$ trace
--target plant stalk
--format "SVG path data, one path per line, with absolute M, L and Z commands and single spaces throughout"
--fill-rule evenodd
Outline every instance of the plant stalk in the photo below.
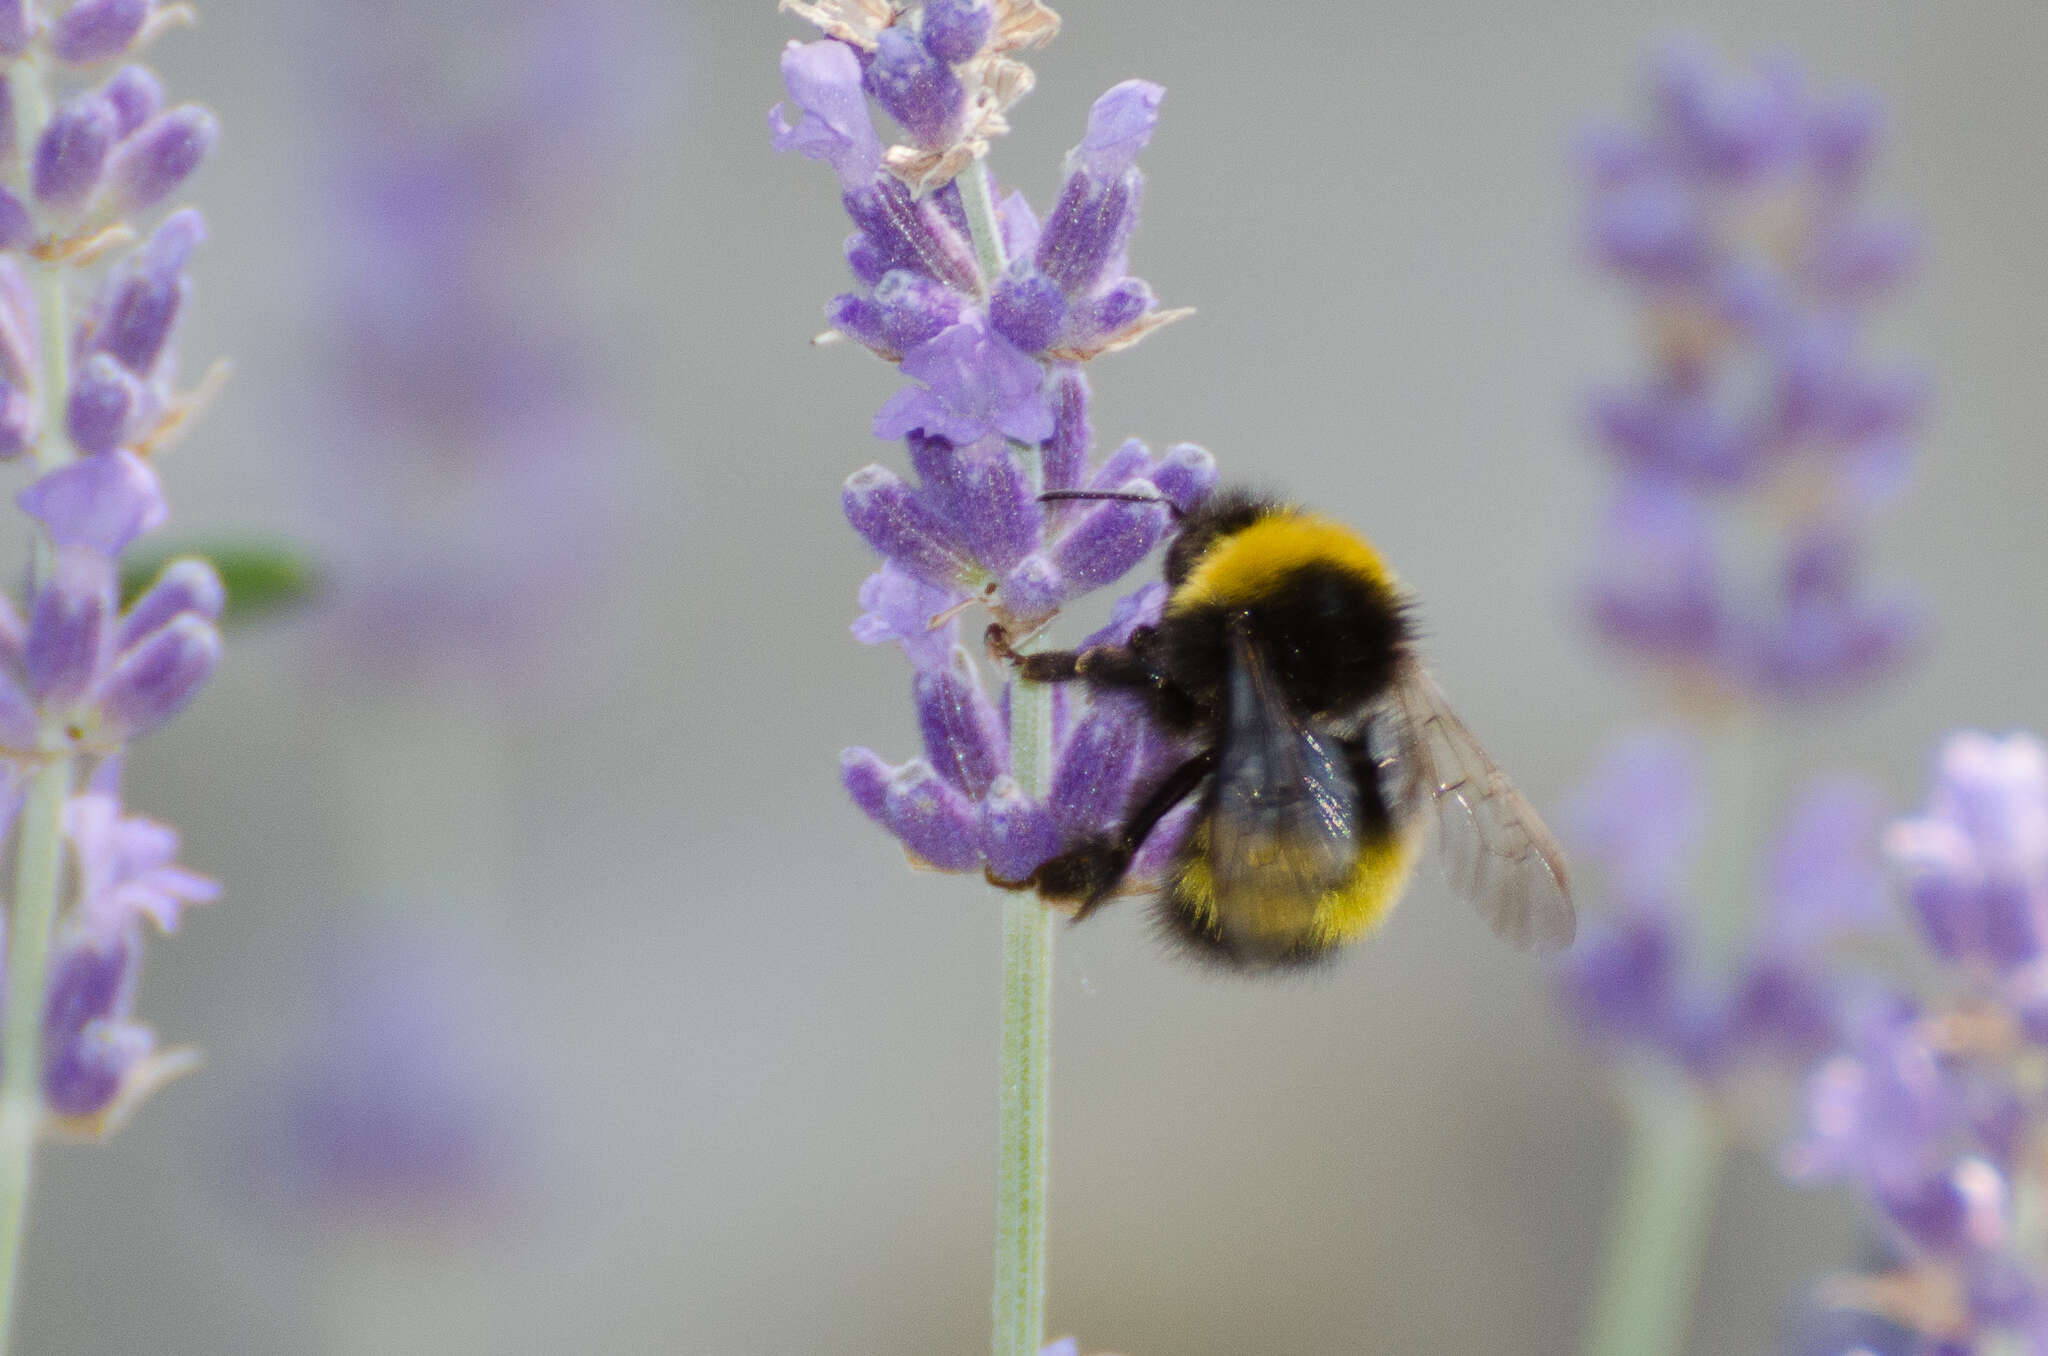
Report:
M 70 757 L 57 757 L 35 771 L 20 818 L 16 877 L 7 938 L 4 1040 L 0 1038 L 0 1356 L 9 1349 L 35 1148 L 44 1111 L 41 1084 L 44 1005 L 50 946 L 62 875 L 62 816 L 73 773 Z
M 1003 963 L 996 1267 L 992 1304 L 993 1356 L 1036 1356 L 1044 1343 L 1053 932 L 1053 914 L 1029 894 L 1011 893 L 1003 900 Z M 1026 796 L 1044 797 L 1050 784 L 1052 705 L 1050 688 L 1017 680 L 1012 684 L 1010 706 L 1011 771 Z M 986 296 L 1005 268 L 1003 244 L 985 166 L 976 161 L 957 178 Z M 1012 444 L 1036 485 L 1043 485 L 1040 452 L 1036 445 Z

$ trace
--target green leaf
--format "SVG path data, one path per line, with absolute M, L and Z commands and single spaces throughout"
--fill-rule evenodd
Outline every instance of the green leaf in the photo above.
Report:
M 278 541 L 242 541 L 238 542 L 201 542 L 129 553 L 123 558 L 121 583 L 124 607 L 150 586 L 168 563 L 178 559 L 196 557 L 208 560 L 221 576 L 227 596 L 222 622 L 230 628 L 270 620 L 314 600 L 322 588 L 322 571 L 304 548 Z

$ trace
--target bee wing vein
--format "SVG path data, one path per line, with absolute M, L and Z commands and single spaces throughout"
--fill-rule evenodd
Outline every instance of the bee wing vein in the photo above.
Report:
M 1496 933 L 1519 946 L 1553 949 L 1569 945 L 1575 932 L 1575 917 L 1562 849 L 1531 805 L 1494 762 L 1450 705 L 1432 677 L 1416 661 L 1406 661 L 1392 692 L 1398 813 L 1410 819 L 1426 810 L 1434 817 L 1442 867 L 1452 888 L 1472 901 Z

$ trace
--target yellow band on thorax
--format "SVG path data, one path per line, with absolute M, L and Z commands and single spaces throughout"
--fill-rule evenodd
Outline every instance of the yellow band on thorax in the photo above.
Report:
M 1364 577 L 1390 592 L 1396 585 L 1381 556 L 1350 528 L 1323 516 L 1282 510 L 1224 538 L 1209 550 L 1170 600 L 1173 611 L 1217 603 L 1224 606 L 1255 603 L 1288 575 L 1311 564 L 1331 567 Z

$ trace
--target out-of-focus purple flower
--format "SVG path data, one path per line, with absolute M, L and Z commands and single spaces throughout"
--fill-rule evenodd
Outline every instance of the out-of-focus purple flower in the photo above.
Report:
M 673 7 L 639 0 L 410 5 L 374 0 L 344 9 L 311 9 L 304 82 L 334 125 L 349 127 L 312 171 L 326 230 L 315 258 L 319 354 L 303 471 L 331 584 L 325 661 L 334 673 L 440 672 L 502 694 L 561 677 L 560 657 L 583 650 L 560 636 L 581 622 L 594 585 L 611 565 L 622 453 L 632 444 L 607 393 L 613 362 L 591 308 L 587 271 L 533 268 L 534 259 L 571 257 L 601 230 L 643 153 L 665 126 L 673 60 L 655 67 Z
M 2048 750 L 2034 737 L 2018 733 L 2003 739 L 1967 732 L 1951 738 L 1942 750 L 1926 814 L 1894 824 L 1886 839 L 1887 850 L 1905 878 L 1907 893 L 1930 945 L 1942 958 L 2008 971 L 2041 954 L 2043 921 L 2048 921 Z
M 88 65 L 112 58 L 127 50 L 140 32 L 151 11 L 151 0 L 77 0 L 57 18 L 50 31 L 50 49 L 60 60 L 79 65 Z
M 776 150 L 795 150 L 808 158 L 828 161 L 848 192 L 870 183 L 880 166 L 882 149 L 868 110 L 860 63 L 851 49 L 839 42 L 823 40 L 805 44 L 790 42 L 782 57 L 782 75 L 800 114 L 797 123 L 788 122 L 779 105 L 770 112 L 770 126 Z
M 1600 883 L 1614 906 L 1606 918 L 1592 920 L 1560 971 L 1563 997 L 1584 1030 L 1604 1045 L 1642 1050 L 1707 1081 L 1763 1065 L 1782 1070 L 1827 1048 L 1836 1038 L 1842 993 L 1828 966 L 1828 948 L 1839 936 L 1874 926 L 1883 909 L 1883 879 L 1877 863 L 1878 807 L 1874 791 L 1849 779 L 1822 779 L 1807 786 L 1796 799 L 1759 875 L 1764 920 L 1743 943 L 1741 954 L 1719 960 L 1704 955 L 1693 903 L 1693 879 L 1708 814 L 1702 750 L 1692 736 L 1652 730 L 1609 742 L 1583 788 L 1568 802 L 1559 822 L 1587 878 Z
M 1912 434 L 1926 403 L 1926 380 L 1918 373 L 1868 356 L 1861 310 L 1911 271 L 1914 233 L 1898 220 L 1866 216 L 1860 199 L 1876 130 L 1864 97 L 1814 95 L 1787 63 L 1767 63 L 1752 77 L 1725 76 L 1699 46 L 1675 43 L 1654 61 L 1650 119 L 1644 128 L 1600 127 L 1583 139 L 1579 157 L 1588 193 L 1587 238 L 1596 259 L 1639 293 L 1649 338 L 1645 375 L 1631 387 L 1603 391 L 1591 401 L 1591 427 L 1623 469 L 1625 488 L 1596 545 L 1588 610 L 1603 633 L 1636 653 L 1705 671 L 1726 687 L 1757 698 L 1793 698 L 1858 689 L 1908 656 L 1920 631 L 1918 611 L 1902 595 L 1870 588 L 1860 546 L 1870 515 L 1895 495 L 1910 461 Z M 1738 585 L 1751 571 L 1728 569 L 1717 523 L 1723 512 L 1762 499 L 1793 507 L 1771 590 Z
M 57 109 L 34 149 L 31 181 L 36 198 L 50 209 L 70 212 L 84 205 L 98 187 L 105 164 L 116 137 L 118 120 L 113 106 L 98 96 L 82 96 Z
M 488 1005 L 473 963 L 452 945 L 384 935 L 328 947 L 315 980 L 306 1020 L 275 1096 L 278 1113 L 262 1152 L 274 1186 L 296 1201 L 342 1213 L 361 1212 L 383 1221 L 477 1211 L 503 1188 L 514 1157 Z
M 117 612 L 117 574 L 113 556 L 99 547 L 125 545 L 135 526 L 136 512 L 119 508 L 119 482 L 98 500 L 67 498 L 74 487 L 64 483 L 43 497 L 61 508 L 42 515 L 57 545 L 50 578 L 38 592 L 26 626 L 10 618 L 6 627 L 20 639 L 0 656 L 0 740 L 13 749 L 36 750 L 58 735 L 81 749 L 104 752 L 155 729 L 189 702 L 217 665 L 221 650 L 217 621 L 225 598 L 217 575 L 205 561 L 190 559 L 175 563 L 124 615 Z M 30 488 L 29 495 L 61 479 L 86 482 L 125 453 L 82 459 Z
M 137 538 L 159 528 L 169 516 L 159 477 L 148 462 L 124 450 L 100 456 L 86 457 L 42 477 L 20 493 L 17 501 L 22 510 L 41 524 L 53 543 L 61 547 L 78 547 L 112 560 Z
M 176 931 L 186 906 L 213 902 L 220 894 L 218 883 L 176 864 L 179 837 L 171 827 L 140 816 L 127 816 L 113 791 L 97 788 L 71 798 L 65 810 L 65 833 L 73 845 L 79 874 L 78 896 L 80 921 L 102 935 L 121 935 L 144 917 L 165 933 Z
M 149 208 L 168 198 L 196 171 L 217 142 L 220 130 L 218 120 L 209 110 L 187 104 L 151 118 L 119 141 L 106 165 L 107 194 L 117 212 L 132 212 Z
M 1624 900 L 1666 900 L 1676 898 L 1696 860 L 1707 814 L 1702 751 L 1695 737 L 1676 731 L 1653 730 L 1608 741 L 1576 795 L 1564 806 L 1559 822 L 1580 860 L 1597 863 L 1606 876 L 1609 893 Z

